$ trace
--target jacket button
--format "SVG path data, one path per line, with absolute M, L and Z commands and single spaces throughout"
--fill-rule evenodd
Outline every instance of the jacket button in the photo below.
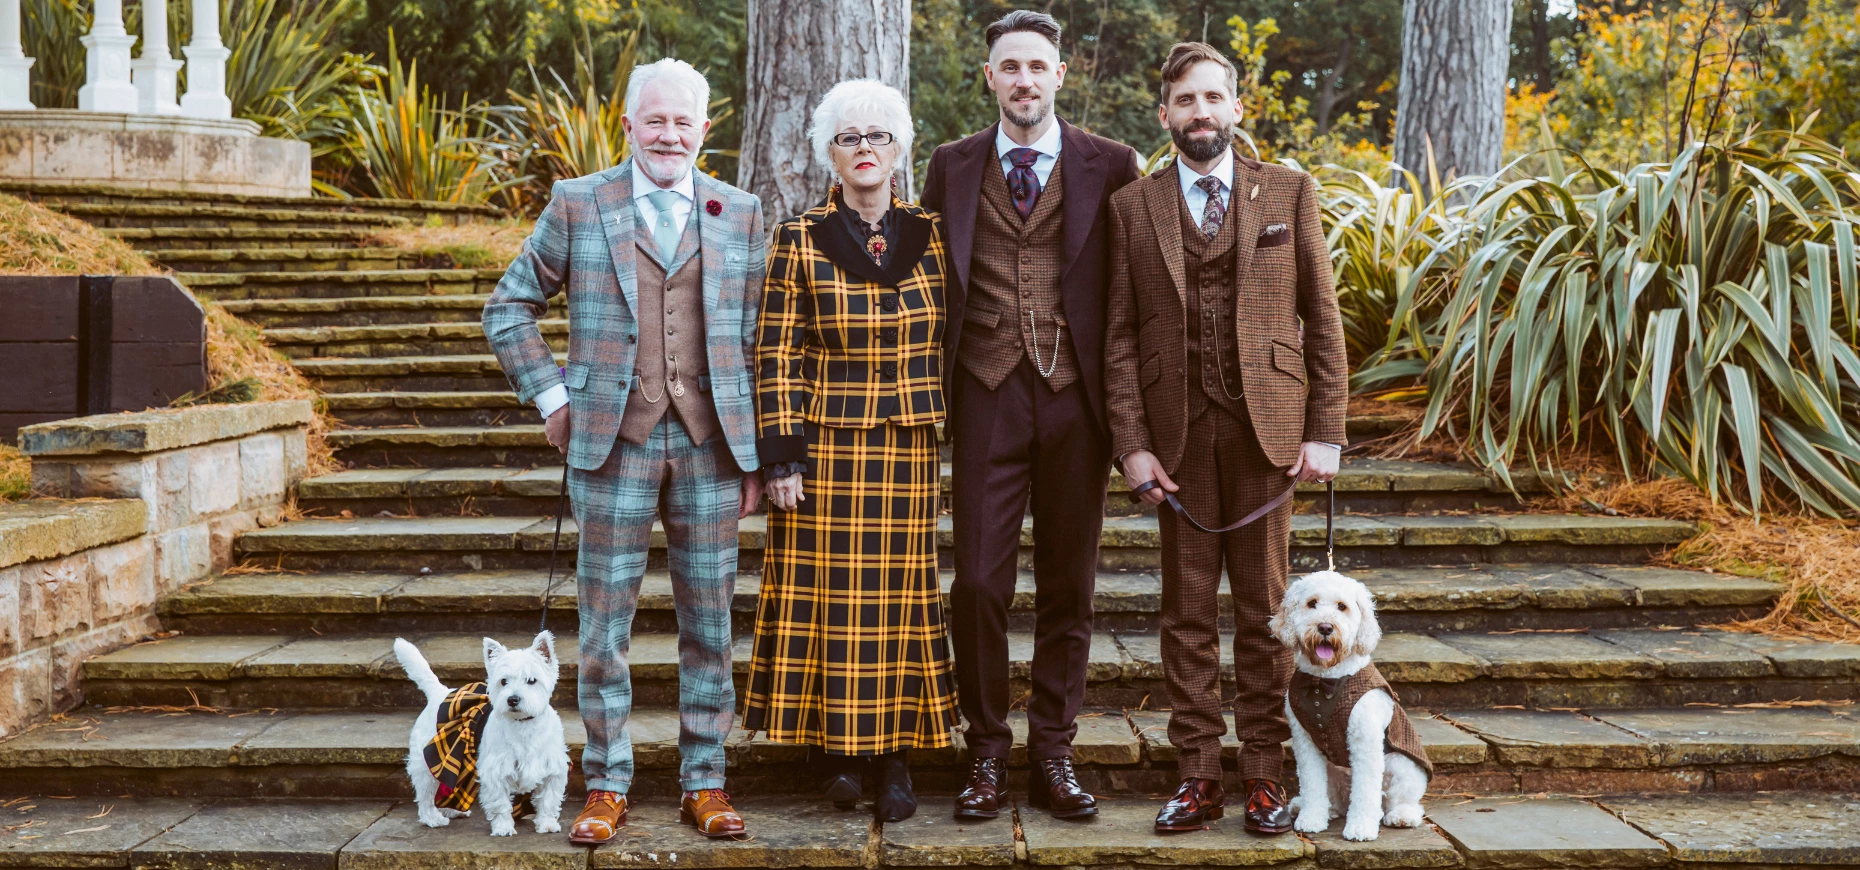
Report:
M 895 343 L 897 340 L 897 333 L 898 331 L 896 327 L 885 327 L 880 329 L 879 336 L 881 341 L 887 343 Z
M 880 372 L 883 377 L 887 379 L 895 379 L 897 375 L 897 364 L 894 362 L 887 362 L 880 365 Z
M 881 298 L 881 309 L 887 312 L 892 312 L 896 310 L 898 306 L 897 296 L 893 295 L 887 295 Z

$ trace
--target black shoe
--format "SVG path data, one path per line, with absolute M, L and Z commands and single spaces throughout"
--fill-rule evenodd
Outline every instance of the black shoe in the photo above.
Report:
M 827 771 L 822 785 L 825 796 L 840 810 L 854 810 L 863 794 L 863 770 L 866 765 L 865 758 L 819 752 L 816 757 L 818 765 Z
M 1039 770 L 1030 778 L 1028 800 L 1030 806 L 1048 811 L 1053 818 L 1064 819 L 1095 815 L 1099 812 L 1094 796 L 1082 789 L 1078 782 L 1071 757 L 1041 759 L 1038 763 Z
M 993 819 L 999 815 L 1006 768 L 1006 759 L 995 757 L 981 757 L 974 760 L 966 787 L 957 798 L 955 804 L 955 816 L 960 819 Z
M 873 806 L 875 815 L 880 821 L 891 822 L 904 821 L 913 815 L 918 808 L 909 773 L 906 750 L 900 750 L 878 756 L 874 760 L 875 774 L 877 778 L 878 795 Z

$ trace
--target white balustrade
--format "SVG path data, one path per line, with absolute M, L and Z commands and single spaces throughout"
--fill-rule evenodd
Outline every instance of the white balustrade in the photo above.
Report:
M 24 56 L 21 41 L 21 12 L 19 0 L 0 0 L 0 110 L 29 110 L 35 108 L 30 99 L 30 70 L 34 63 L 34 58 Z
M 231 52 L 220 40 L 219 0 L 192 0 L 192 37 L 183 52 L 187 59 L 188 87 L 178 106 L 184 115 L 206 118 L 232 118 L 232 107 L 225 88 L 225 66 Z
M 140 56 L 131 64 L 133 82 L 138 92 L 138 111 L 148 114 L 175 114 L 181 112 L 176 100 L 177 74 L 183 65 L 182 61 L 172 58 L 168 47 L 167 0 L 142 0 L 142 48 Z
M 138 93 L 131 79 L 131 51 L 136 39 L 125 31 L 122 16 L 122 0 L 96 0 L 91 32 L 79 40 L 86 48 L 86 84 L 79 89 L 79 109 L 89 111 L 132 113 L 137 111 L 139 102 Z

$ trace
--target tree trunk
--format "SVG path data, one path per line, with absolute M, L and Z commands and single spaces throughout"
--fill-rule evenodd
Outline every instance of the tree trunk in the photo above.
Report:
M 745 94 L 737 185 L 761 198 L 769 225 L 796 215 L 819 202 L 833 179 L 829 167 L 816 164 L 806 133 L 815 106 L 830 87 L 845 79 L 874 78 L 896 87 L 909 99 L 908 59 L 911 12 L 909 0 L 749 0 Z M 910 175 L 912 158 L 908 153 L 899 157 L 900 194 L 914 200 Z
M 1333 114 L 1336 105 L 1345 99 L 1347 92 L 1339 92 L 1339 87 L 1345 76 L 1352 58 L 1355 41 L 1355 36 L 1346 29 L 1341 47 L 1335 60 L 1330 74 L 1324 78 L 1318 97 L 1316 119 L 1317 131 L 1320 135 L 1330 133 Z
M 1508 72 L 1512 8 L 1512 0 L 1405 0 L 1394 156 L 1397 165 L 1427 179 L 1429 144 L 1442 183 L 1451 175 L 1491 175 L 1500 168 L 1503 154 L 1505 97 Z
M 1549 0 L 1530 0 L 1531 15 L 1533 64 L 1536 81 L 1535 91 L 1540 94 L 1554 90 L 1555 86 L 1550 54 L 1551 50 L 1548 23 L 1548 12 Z

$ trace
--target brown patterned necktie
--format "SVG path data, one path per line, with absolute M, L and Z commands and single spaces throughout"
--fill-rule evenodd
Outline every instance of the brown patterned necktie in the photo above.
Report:
M 1213 239 L 1218 233 L 1227 210 L 1220 195 L 1224 185 L 1220 180 L 1212 176 L 1203 176 L 1195 184 L 1207 193 L 1207 200 L 1204 207 L 1200 225 L 1200 229 L 1208 239 Z

